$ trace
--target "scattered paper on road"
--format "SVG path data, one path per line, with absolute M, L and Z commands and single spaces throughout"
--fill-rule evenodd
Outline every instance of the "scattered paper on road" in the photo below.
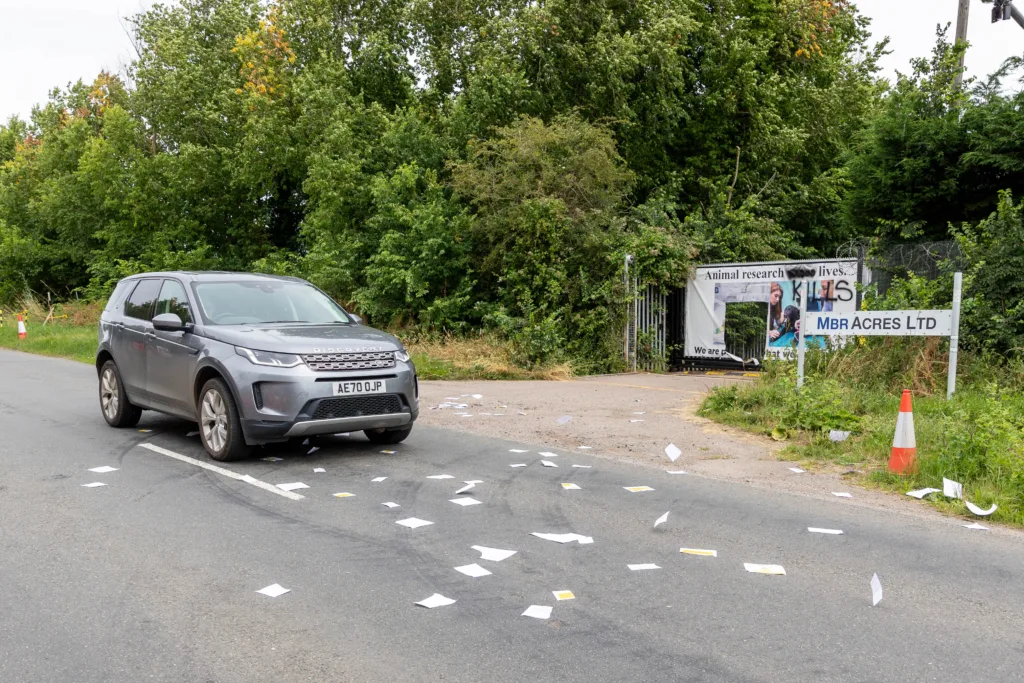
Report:
M 645 411 L 635 411 L 631 414 L 638 415 L 644 415 L 645 413 Z
M 571 591 L 567 590 L 557 590 L 553 592 L 554 597 L 559 601 L 575 599 L 575 595 Z
M 570 466 L 573 468 L 592 468 L 592 466 L 588 465 L 584 465 L 574 464 Z
M 593 537 L 584 536 L 574 533 L 559 534 L 535 532 L 532 532 L 532 535 L 545 540 L 553 541 L 559 543 L 569 543 L 573 541 L 577 541 L 581 545 L 593 543 Z
M 581 487 L 574 483 L 562 483 L 561 485 L 563 489 L 572 490 L 580 490 Z
M 630 419 L 629 422 L 632 423 L 641 423 L 645 421 L 642 419 Z
M 456 600 L 448 598 L 438 593 L 436 593 L 431 596 L 414 604 L 430 609 L 443 606 L 447 606 L 455 603 Z
M 551 615 L 552 607 L 548 606 L 531 605 L 527 610 L 523 612 L 521 616 L 531 617 L 544 620 L 549 619 Z
M 633 486 L 629 487 L 622 487 L 626 490 L 632 492 L 641 492 L 654 491 L 653 487 L 645 486 Z
M 102 482 L 92 482 L 94 483 L 90 483 L 81 485 L 82 487 L 86 487 L 90 488 L 106 486 L 106 484 Z
M 546 467 L 558 467 L 558 465 L 547 460 L 543 460 L 542 459 L 541 464 Z
M 466 484 L 462 488 L 458 489 L 455 493 L 457 495 L 475 488 L 476 482 L 463 482 Z
M 430 475 L 425 478 L 430 479 L 434 479 L 438 480 L 453 479 L 454 475 L 442 474 L 440 475 Z
M 678 448 L 674 444 L 670 443 L 665 449 L 665 453 L 671 462 L 675 462 L 681 454 L 683 452 Z
M 987 516 L 992 514 L 999 508 L 994 502 L 989 509 L 983 509 L 969 501 L 965 500 L 965 504 L 972 513 L 979 516 Z
M 483 398 L 483 395 L 479 394 L 471 394 L 470 397 L 478 400 Z
M 563 425 L 567 424 L 572 421 L 573 417 L 569 415 L 564 415 L 557 419 L 557 423 Z
M 394 450 L 381 450 L 380 453 L 385 454 L 396 454 L 396 451 Z
M 528 463 L 513 463 L 515 464 L 510 464 L 510 467 L 515 468 L 526 467 Z
M 314 453 L 321 449 L 317 446 L 314 446 L 308 450 L 307 455 L 313 454 Z
M 968 529 L 977 530 L 988 530 L 988 528 L 979 524 L 975 522 L 970 524 L 964 524 L 963 526 Z
M 449 503 L 450 502 L 462 506 L 469 506 L 481 504 L 481 501 L 471 497 L 464 497 L 462 498 L 450 499 Z
M 341 492 L 333 494 L 334 497 L 342 498 L 355 497 L 355 494 L 348 492 Z
M 301 482 L 294 482 L 292 483 L 286 483 L 275 485 L 280 489 L 286 491 L 290 491 L 309 488 L 309 486 Z
M 502 561 L 517 553 L 517 551 L 492 548 L 474 545 L 471 548 L 480 552 L 482 560 L 493 561 Z
M 872 606 L 876 606 L 883 598 L 883 590 L 879 579 L 876 572 L 874 573 L 870 583 L 872 591 Z
M 400 505 L 396 503 L 392 502 L 385 502 L 381 504 L 389 508 L 395 508 L 400 507 Z
M 792 468 L 788 468 L 791 472 L 798 473 L 803 473 L 807 472 L 803 469 L 798 467 L 790 467 Z
M 385 476 L 381 476 L 374 478 L 370 481 L 373 483 L 379 483 L 384 481 L 388 478 Z
M 844 533 L 842 530 L 812 527 L 808 527 L 808 532 L 835 535 L 841 535 Z
M 667 522 L 668 517 L 670 512 L 666 512 L 653 523 L 655 528 L 664 523 Z
M 592 449 L 592 447 L 591 446 L 581 445 L 576 447 L 579 448 L 577 449 L 588 450 Z
M 924 488 L 920 489 L 907 492 L 906 495 L 919 499 L 924 499 L 922 498 L 933 493 L 937 493 L 941 492 L 940 489 L 934 488 Z
M 717 557 L 717 550 L 702 549 L 686 548 L 680 548 L 681 553 L 693 555 L 713 557 Z
M 961 483 L 943 477 L 943 493 L 944 497 L 962 499 L 963 497 L 963 487 Z
M 546 452 L 539 452 L 539 455 L 543 457 L 558 457 L 558 453 Z
M 851 498 L 853 497 L 851 493 L 845 492 L 832 492 L 832 495 L 839 497 L 846 498 Z
M 688 472 L 683 470 L 668 470 L 666 471 L 668 474 L 677 475 L 683 475 L 688 474 Z
M 748 572 L 765 574 L 770 575 L 786 575 L 785 569 L 779 565 L 744 563 L 744 567 Z
M 102 466 L 100 467 L 92 468 L 87 471 L 98 473 L 107 473 L 116 471 L 120 468 L 116 468 L 108 466 Z
M 315 473 L 324 473 L 326 472 L 325 468 L 314 468 L 313 471 Z
M 834 443 L 842 442 L 848 439 L 851 434 L 851 431 L 830 430 L 829 435 L 830 440 Z
M 413 517 L 401 520 L 400 520 L 395 523 L 412 529 L 434 524 L 433 522 L 432 522 Z
M 475 578 L 490 575 L 493 573 L 475 563 L 468 565 L 453 568 L 457 571 L 465 575 Z
M 149 433 L 153 431 L 150 429 L 139 429 L 138 431 L 141 433 Z
M 262 458 L 263 461 L 274 462 L 282 461 L 283 459 L 279 457 L 275 457 L 271 456 L 272 457 L 266 457 Z
M 523 449 L 509 449 L 509 452 L 518 453 L 524 453 L 528 452 L 527 450 Z
M 186 434 L 186 437 L 191 437 L 200 435 L 198 431 L 191 431 Z
M 630 570 L 635 571 L 657 569 L 662 568 L 656 564 L 650 563 L 645 564 L 629 564 L 627 565 Z
M 274 598 L 291 591 L 287 589 L 275 583 L 255 592 Z

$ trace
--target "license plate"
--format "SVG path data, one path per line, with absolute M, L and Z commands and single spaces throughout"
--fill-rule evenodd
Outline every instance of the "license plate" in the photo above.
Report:
M 345 396 L 384 393 L 386 389 L 386 382 L 383 380 L 362 380 L 359 381 L 335 382 L 333 386 L 335 396 Z

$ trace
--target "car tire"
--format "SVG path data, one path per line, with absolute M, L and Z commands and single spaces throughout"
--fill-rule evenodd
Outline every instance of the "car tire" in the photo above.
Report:
M 230 391 L 225 383 L 218 378 L 208 380 L 201 390 L 198 409 L 200 437 L 207 452 L 214 460 L 223 462 L 237 460 L 249 456 L 250 450 L 245 441 L 236 404 Z
M 398 429 L 391 430 L 383 428 L 364 430 L 364 433 L 371 443 L 380 444 L 396 444 L 402 442 L 408 437 L 412 430 L 412 425 Z
M 138 424 L 143 410 L 129 402 L 126 392 L 117 367 L 113 360 L 107 360 L 99 372 L 99 395 L 101 411 L 107 423 L 111 426 L 117 428 L 133 427 Z

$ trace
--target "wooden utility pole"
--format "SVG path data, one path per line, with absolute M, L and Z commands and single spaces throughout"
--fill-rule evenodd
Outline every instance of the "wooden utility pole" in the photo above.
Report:
M 968 20 L 970 5 L 970 0 L 958 0 L 958 11 L 956 29 L 955 41 L 954 45 L 967 42 L 967 36 Z M 962 79 L 965 61 L 965 51 L 959 56 L 959 70 L 956 76 L 955 85 L 959 88 L 962 83 Z

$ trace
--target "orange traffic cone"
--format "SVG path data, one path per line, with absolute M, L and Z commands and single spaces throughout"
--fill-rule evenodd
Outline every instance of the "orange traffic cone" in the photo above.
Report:
M 18 339 L 22 340 L 27 338 L 27 332 L 26 327 L 21 314 L 19 314 L 17 318 L 18 328 Z
M 916 443 L 913 418 L 911 396 L 910 390 L 904 390 L 902 396 L 888 468 L 892 472 L 901 474 L 914 467 L 916 456 Z

